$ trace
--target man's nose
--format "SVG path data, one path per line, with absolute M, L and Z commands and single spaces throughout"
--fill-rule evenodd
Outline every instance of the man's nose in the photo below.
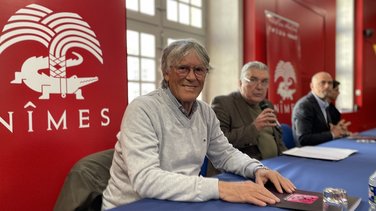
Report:
M 190 68 L 186 77 L 186 78 L 191 79 L 196 79 L 196 75 L 193 68 Z

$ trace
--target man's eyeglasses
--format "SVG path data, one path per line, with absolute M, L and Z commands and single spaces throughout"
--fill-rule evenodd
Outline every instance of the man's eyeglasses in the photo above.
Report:
M 207 74 L 208 70 L 209 69 L 203 66 L 198 66 L 180 65 L 176 65 L 178 66 L 173 66 L 178 74 L 182 76 L 187 76 L 192 69 L 196 77 L 200 77 L 201 78 L 203 77 Z
M 267 79 L 261 80 L 257 78 L 253 77 L 249 78 L 251 79 L 247 78 L 244 78 L 244 79 L 248 84 L 254 86 L 252 85 L 256 85 L 260 83 L 262 86 L 263 87 L 267 87 L 269 84 L 269 80 Z

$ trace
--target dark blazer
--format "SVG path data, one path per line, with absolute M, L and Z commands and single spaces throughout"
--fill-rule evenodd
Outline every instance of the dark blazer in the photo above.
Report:
M 329 105 L 328 110 L 331 117 L 332 124 L 337 125 L 338 123 L 341 119 L 341 114 L 338 109 L 337 109 L 333 103 L 329 103 Z
M 292 127 L 294 139 L 297 145 L 297 146 L 314 145 L 320 144 L 329 141 L 333 139 L 329 126 L 326 121 L 324 116 L 316 99 L 312 93 L 310 93 L 298 100 L 294 107 L 292 115 Z
M 262 159 L 261 154 L 258 148 L 258 143 L 257 139 L 259 135 L 259 133 L 255 126 L 251 123 L 255 120 L 253 118 L 252 120 L 248 105 L 239 92 L 234 92 L 230 94 L 225 96 L 218 96 L 213 99 L 212 103 L 212 107 L 216 114 L 220 122 L 220 126 L 224 134 L 232 145 L 248 155 L 253 158 Z M 281 130 L 277 130 L 274 126 L 273 131 L 279 155 L 287 149 L 284 144 L 282 140 Z M 270 107 L 273 107 L 271 103 L 268 102 Z

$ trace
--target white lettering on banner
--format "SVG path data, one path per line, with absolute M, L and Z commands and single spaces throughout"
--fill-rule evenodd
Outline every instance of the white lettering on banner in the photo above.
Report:
M 270 27 L 270 32 L 275 34 L 281 36 L 285 37 L 286 36 L 286 32 L 278 28 L 274 27 Z
M 87 109 L 83 109 L 81 110 L 80 108 L 79 113 L 79 128 L 88 128 L 90 127 L 90 123 L 84 124 L 83 123 L 84 120 L 89 120 L 89 116 L 88 115 L 86 116 L 82 115 L 85 113 L 88 114 L 91 112 Z
M 298 38 L 299 37 L 295 34 L 296 35 L 288 33 L 288 38 L 292 39 L 293 40 L 297 40 Z
M 292 111 L 295 104 L 296 103 L 286 104 L 281 103 L 279 104 L 274 104 L 274 109 L 277 113 L 282 114 L 290 114 Z
M 298 36 L 295 34 L 293 34 L 289 32 L 287 32 L 282 29 L 275 27 L 269 26 L 269 30 L 270 32 L 282 37 L 287 37 L 292 40 L 298 40 Z
M 104 117 L 102 118 L 108 121 L 104 122 L 102 120 L 101 125 L 102 126 L 108 126 L 110 124 L 110 120 L 109 116 L 108 116 L 104 114 L 109 112 L 109 109 L 107 108 L 105 108 L 101 110 L 101 117 Z
M 61 123 L 62 123 L 63 121 L 64 125 L 63 129 L 67 129 L 66 120 L 66 110 L 64 110 L 64 112 L 59 121 L 57 125 L 56 121 L 54 119 L 51 115 L 49 111 L 47 111 L 48 115 L 48 127 L 47 129 L 48 131 L 52 130 L 51 125 L 51 121 L 54 125 L 56 130 L 57 129 L 58 129 Z
M 28 125 L 29 127 L 28 132 L 33 132 L 33 126 L 32 115 L 33 111 L 27 111 L 28 113 Z
M 48 109 L 47 112 L 47 131 L 58 130 L 68 130 L 67 119 L 67 113 L 65 109 L 56 123 L 56 118 L 60 115 L 56 114 L 52 114 Z M 90 128 L 90 109 L 78 109 L 79 119 L 79 128 Z M 14 127 L 13 123 L 14 117 L 14 111 L 8 111 L 8 119 L 7 121 L 0 116 L 0 125 L 4 126 L 9 132 L 14 133 Z M 109 108 L 102 108 L 100 112 L 100 117 L 102 118 L 100 126 L 105 127 L 109 126 L 110 122 L 110 117 L 108 116 L 109 112 Z M 33 115 L 34 111 L 30 110 L 27 110 L 28 126 L 28 132 L 30 133 L 34 132 L 33 123 Z M 24 107 L 25 109 L 30 107 L 37 108 L 32 102 L 28 102 Z
M 33 118 L 32 114 L 33 116 L 33 111 L 29 111 L 31 110 L 27 111 L 28 113 L 28 128 L 29 126 L 28 132 L 33 132 L 33 123 L 32 118 Z M 25 108 L 31 107 L 36 108 L 36 107 L 30 100 L 29 102 L 25 104 L 24 108 L 27 109 Z
M 0 116 L 0 123 L 6 127 L 4 128 L 6 128 L 11 132 L 13 133 L 13 113 L 15 112 L 10 112 L 12 111 L 8 112 L 8 116 L 9 118 L 8 123 L 2 118 Z

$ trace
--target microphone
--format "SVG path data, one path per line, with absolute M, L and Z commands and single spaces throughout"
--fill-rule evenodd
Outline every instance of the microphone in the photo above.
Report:
M 265 101 L 263 101 L 259 103 L 259 105 L 262 111 L 263 110 L 267 108 L 271 108 L 267 102 Z M 277 118 L 275 122 L 280 129 L 281 126 L 278 120 L 277 121 Z

